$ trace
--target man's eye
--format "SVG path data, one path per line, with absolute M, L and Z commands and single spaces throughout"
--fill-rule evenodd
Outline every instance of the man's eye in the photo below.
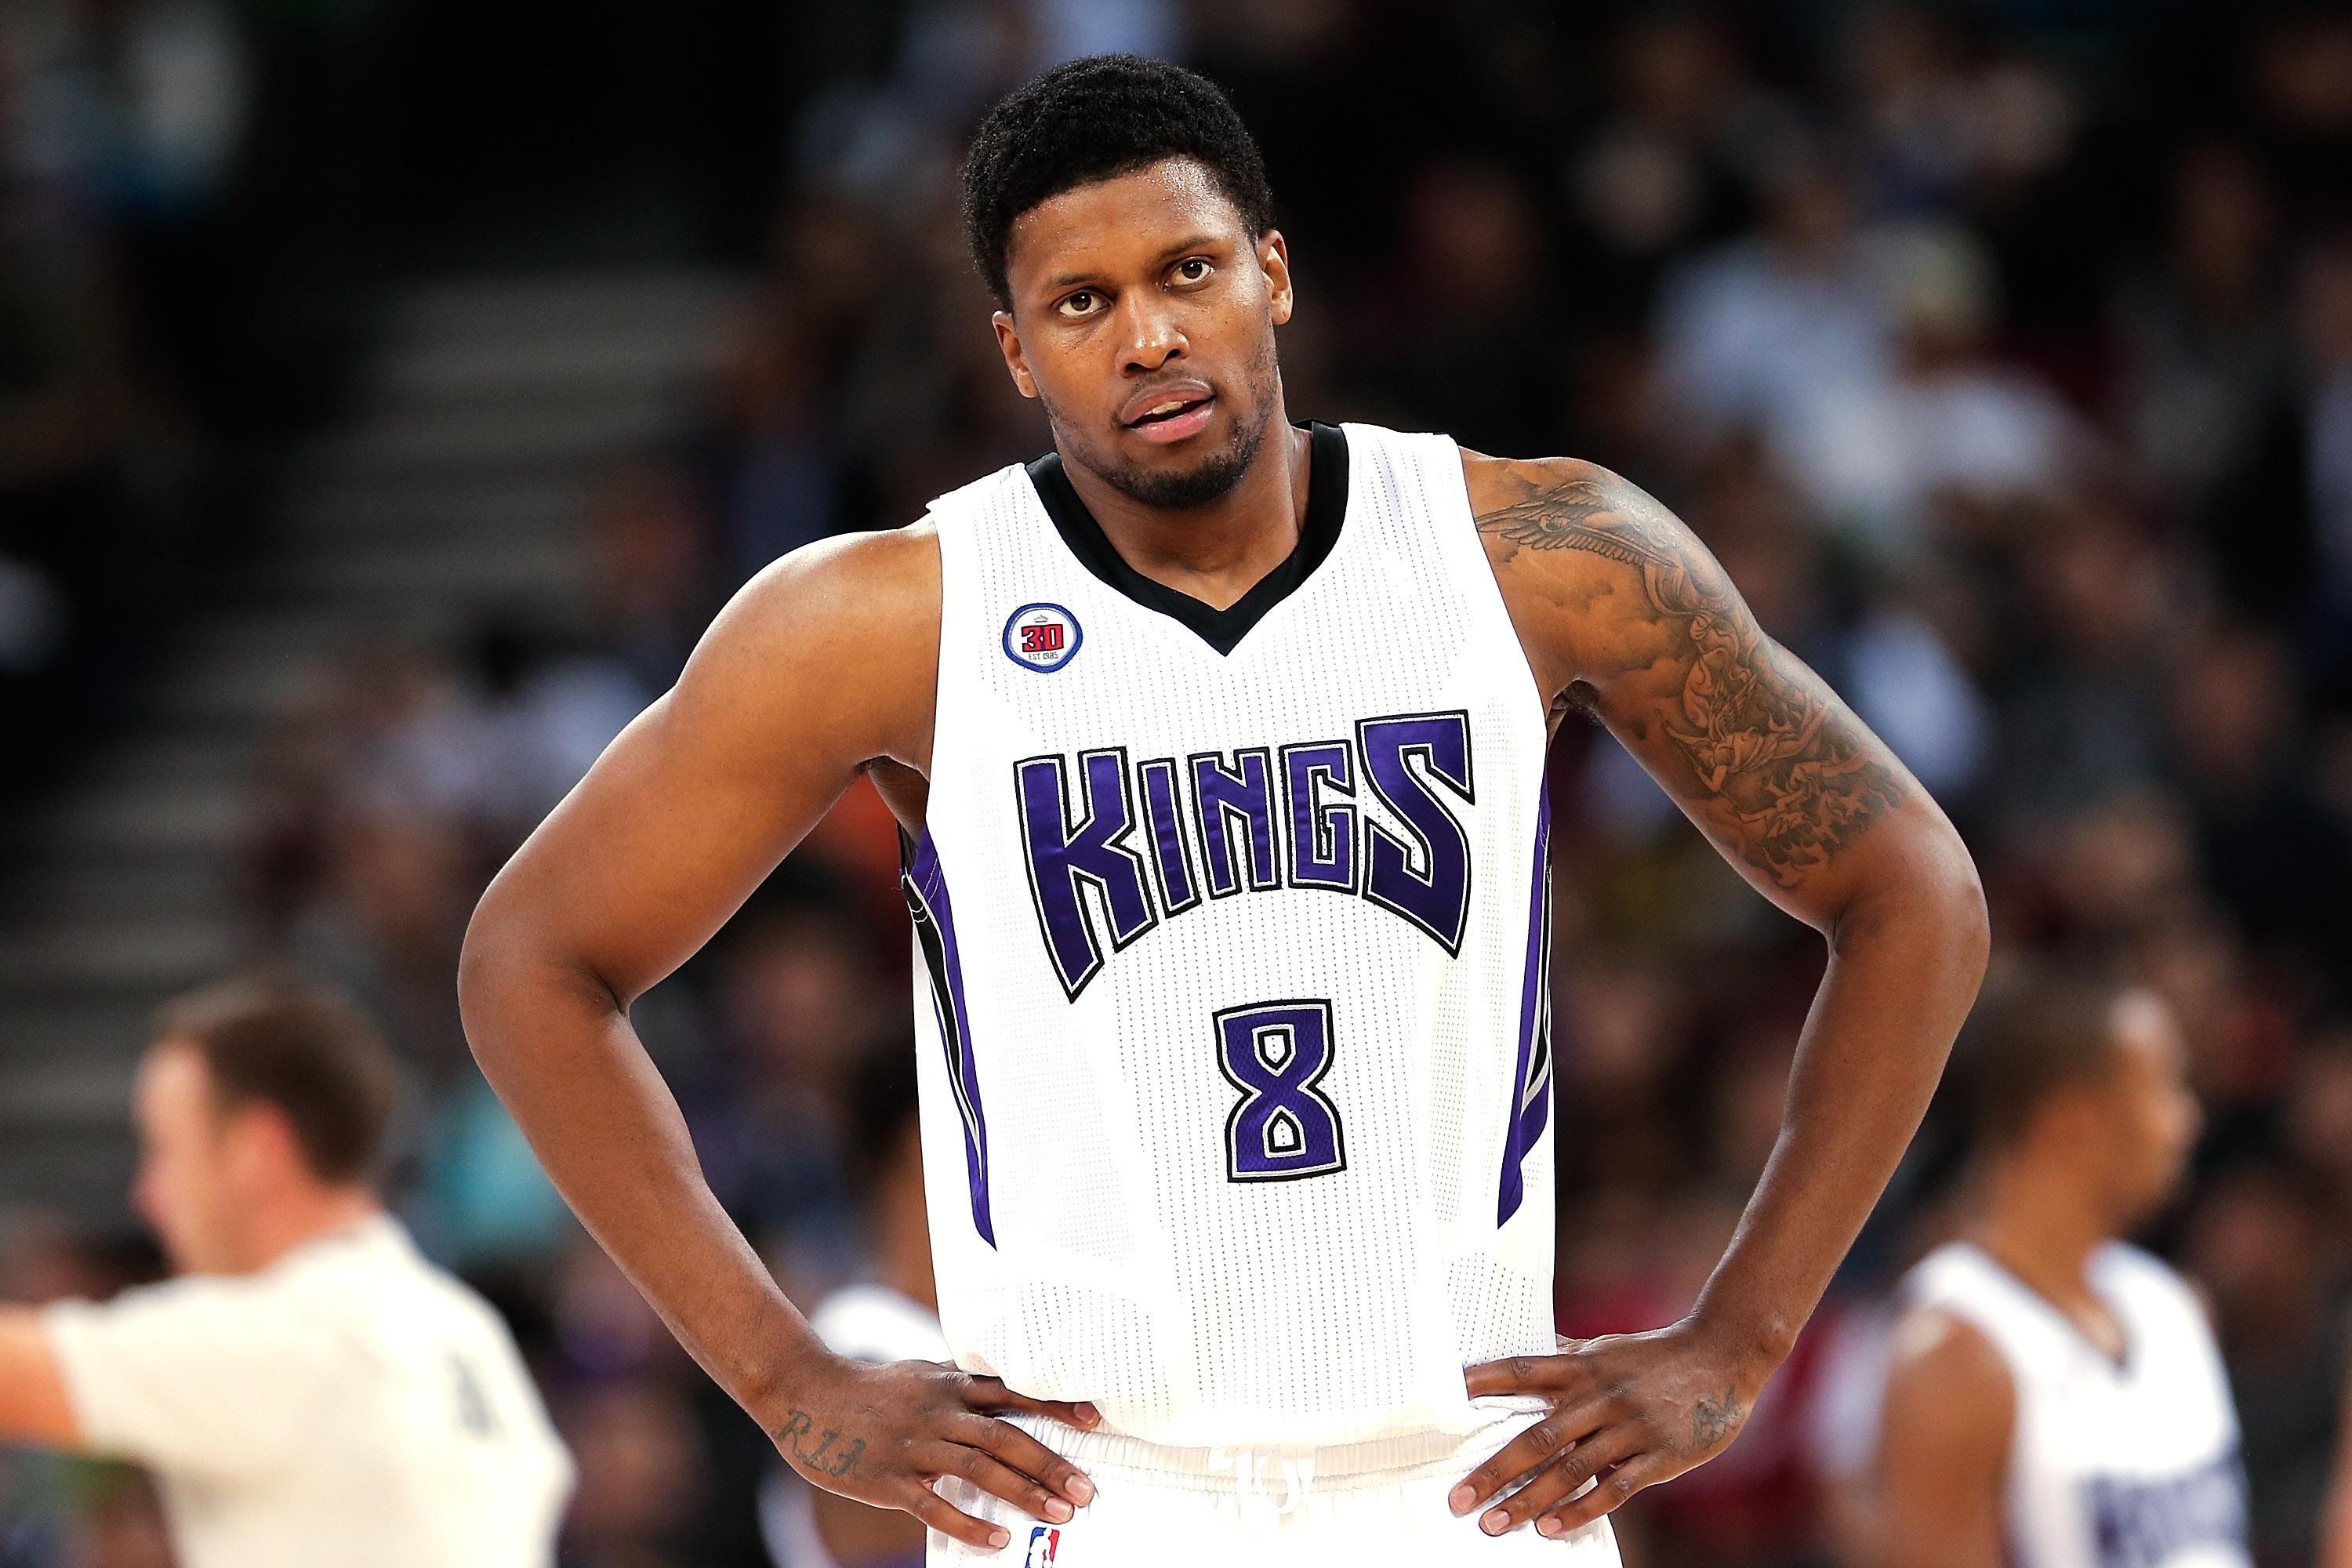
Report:
M 1090 291 L 1082 290 L 1066 297 L 1058 307 L 1062 314 L 1074 317 L 1093 314 L 1098 304 L 1098 298 Z
M 1174 274 L 1179 281 L 1188 283 L 1196 283 L 1203 280 L 1210 275 L 1211 266 L 1206 260 L 1195 258 L 1187 259 L 1178 264 Z

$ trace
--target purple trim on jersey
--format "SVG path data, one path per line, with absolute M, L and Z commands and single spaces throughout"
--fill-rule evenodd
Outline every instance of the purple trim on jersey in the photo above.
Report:
M 929 971 L 950 1084 L 961 1121 L 972 1219 L 976 1231 L 992 1248 L 995 1245 L 989 1193 L 987 1137 L 951 905 L 935 844 L 927 830 L 902 876 L 902 885 Z
M 1375 821 L 1368 821 L 1363 896 L 1421 926 L 1452 955 L 1458 956 L 1466 924 L 1472 868 L 1468 836 L 1451 810 L 1409 765 L 1417 753 L 1432 781 L 1441 781 L 1465 804 L 1475 804 L 1468 713 L 1459 711 L 1398 716 L 1359 721 L 1358 731 L 1366 779 L 1418 842 L 1409 847 Z M 1416 848 L 1427 874 L 1413 869 Z
M 1548 780 L 1538 796 L 1528 928 L 1513 1095 L 1507 1123 L 1499 1187 L 1497 1226 L 1507 1223 L 1522 1205 L 1525 1195 L 1523 1162 L 1545 1130 L 1549 1109 L 1551 1064 L 1549 976 L 1551 936 L 1551 900 L 1548 858 L 1550 815 Z

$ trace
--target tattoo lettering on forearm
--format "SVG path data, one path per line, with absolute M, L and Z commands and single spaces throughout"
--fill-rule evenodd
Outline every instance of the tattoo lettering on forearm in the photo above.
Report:
M 866 1439 L 852 1437 L 836 1452 L 834 1446 L 843 1436 L 837 1429 L 817 1429 L 811 1413 L 795 1409 L 770 1436 L 779 1448 L 811 1472 L 842 1479 L 856 1473 L 867 1446 Z
M 1517 549 L 1583 551 L 1630 565 L 1641 575 L 1646 619 L 1669 637 L 1679 688 L 1659 715 L 1661 728 L 1688 765 L 1702 795 L 1728 816 L 1728 831 L 1748 860 L 1783 886 L 1793 886 L 1807 869 L 1825 864 L 1904 795 L 1894 771 L 1869 752 L 1863 731 L 1823 687 L 1764 637 L 1721 572 L 1654 501 L 1632 484 L 1603 474 L 1542 483 L 1517 478 L 1522 495 L 1477 517 L 1480 531 Z
M 1727 1440 L 1741 1424 L 1744 1415 L 1735 1389 L 1727 1387 L 1722 1398 L 1701 1397 L 1693 1411 L 1691 1453 L 1706 1455 Z

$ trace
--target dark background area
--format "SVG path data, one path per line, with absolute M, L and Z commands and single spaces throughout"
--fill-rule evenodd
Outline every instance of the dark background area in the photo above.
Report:
M 2352 1170 L 2352 8 L 2169 3 L 1586 5 L 1226 0 L 760 6 L 711 0 L 9 0 L 0 25 L 0 787 L 21 825 L 72 805 L 84 765 L 168 691 L 194 626 L 274 568 L 310 458 L 360 426 L 404 299 L 456 279 L 720 278 L 727 302 L 661 433 L 589 453 L 552 617 L 460 593 L 428 627 L 343 626 L 341 660 L 261 713 L 242 742 L 221 942 L 334 976 L 385 1016 L 414 1070 L 416 1113 L 394 1195 L 424 1242 L 509 1310 L 583 1468 L 567 1562 L 682 1567 L 762 1563 L 760 1436 L 706 1384 L 554 1200 L 465 1055 L 450 990 L 457 936 L 481 882 L 632 710 L 662 690 L 715 607 L 760 564 L 820 536 L 914 520 L 932 495 L 1043 448 L 1043 423 L 1007 387 L 952 214 L 959 143 L 992 97 L 1055 58 L 1121 46 L 1172 55 L 1225 83 L 1264 143 L 1303 300 L 1282 343 L 1293 413 L 1444 430 L 1486 451 L 1593 457 L 1660 495 L 1716 549 L 1769 629 L 1830 677 L 1953 812 L 1986 874 L 2000 967 L 2095 960 L 2157 990 L 2181 1017 L 2210 1124 L 2190 1188 L 2148 1237 L 2210 1294 L 2241 1404 L 2262 1568 L 2308 1563 L 2337 1428 Z M 1767 1153 L 1820 945 L 1741 887 L 1603 734 L 1572 728 L 1555 752 L 1561 1329 L 1578 1334 L 1663 1324 L 1688 1305 Z M 858 1271 L 860 1227 L 839 1152 L 842 1065 L 905 1015 L 908 950 L 888 821 L 861 788 L 698 962 L 639 1009 L 722 1195 L 804 1304 Z M 1627 1562 L 1748 1568 L 1851 1560 L 1843 1509 L 1866 1458 L 1890 1282 L 1950 1226 L 1961 1152 L 1937 1114 L 1815 1324 L 1728 1456 L 1626 1511 Z M 115 1471 L 16 1462 L 0 1563 L 159 1562 L 151 1513 Z M 118 1208 L 23 1204 L 5 1213 L 5 1293 L 101 1292 L 151 1271 Z

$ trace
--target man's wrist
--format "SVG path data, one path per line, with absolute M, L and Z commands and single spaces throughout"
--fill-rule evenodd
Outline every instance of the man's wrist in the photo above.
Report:
M 1694 1336 L 1717 1348 L 1734 1364 L 1751 1372 L 1759 1386 L 1787 1359 L 1803 1325 L 1803 1319 L 1754 1307 L 1750 1304 L 1710 1300 L 1703 1298 L 1685 1321 Z
M 806 1417 L 818 1388 L 838 1358 L 813 1340 L 808 1347 L 783 1352 L 749 1379 L 737 1394 L 738 1402 L 771 1437 L 790 1426 L 796 1415 Z

